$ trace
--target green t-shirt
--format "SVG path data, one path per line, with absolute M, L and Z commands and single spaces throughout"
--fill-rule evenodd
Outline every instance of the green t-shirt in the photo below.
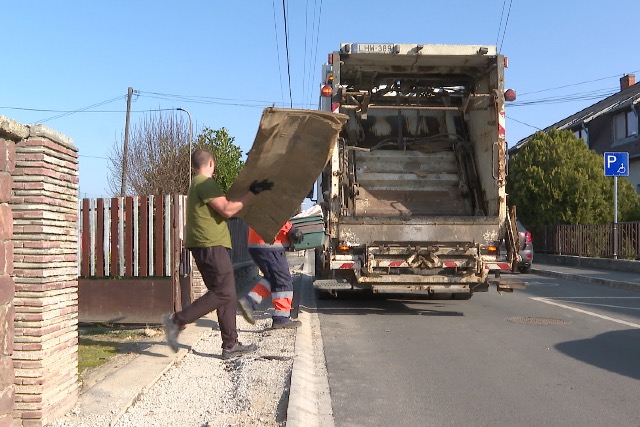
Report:
M 186 219 L 185 246 L 188 248 L 222 246 L 231 249 L 231 239 L 226 219 L 207 203 L 213 199 L 225 195 L 222 190 L 214 179 L 201 175 L 197 175 L 192 179 L 192 183 L 188 191 L 186 203 Z

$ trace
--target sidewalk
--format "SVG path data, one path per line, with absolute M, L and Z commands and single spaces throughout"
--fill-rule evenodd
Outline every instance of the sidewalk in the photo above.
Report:
M 174 353 L 164 341 L 164 334 L 159 337 L 157 343 L 140 353 L 127 355 L 115 361 L 112 366 L 108 366 L 105 372 L 105 376 L 87 389 L 83 390 L 74 409 L 70 414 L 75 415 L 91 414 L 97 425 L 108 426 L 114 425 L 137 399 L 142 394 L 157 382 L 164 373 L 188 354 L 192 347 L 208 329 L 209 330 L 215 325 L 216 314 L 211 314 L 190 325 L 180 334 L 180 347 L 178 352 Z
M 164 342 L 164 336 L 158 337 L 158 342 L 139 354 L 128 355 L 120 359 L 109 369 L 103 377 L 85 389 L 80 396 L 74 412 L 95 414 L 95 419 L 105 422 L 100 424 L 105 426 L 114 425 L 137 399 L 157 382 L 165 372 L 187 355 L 191 349 L 215 323 L 215 313 L 187 326 L 180 336 L 180 350 L 174 354 Z M 317 321 L 312 318 L 313 308 L 301 305 L 298 312 L 305 327 L 299 329 L 296 338 L 296 353 L 292 378 L 291 390 L 296 389 L 295 397 L 289 400 L 288 415 L 290 425 L 333 425 L 328 384 L 312 374 L 314 370 L 311 366 L 318 357 L 314 352 L 314 339 L 318 339 L 317 335 L 311 332 L 310 325 Z M 617 288 L 640 291 L 640 274 L 631 272 L 550 264 L 533 263 L 531 273 L 549 277 L 555 277 Z M 312 402 L 319 399 L 322 405 Z M 292 264 L 292 270 L 300 267 Z M 303 262 L 305 258 L 300 258 L 298 262 Z M 306 293 L 313 289 L 306 289 Z
M 52 425 L 86 425 L 88 415 L 91 425 L 97 427 L 115 426 L 131 406 L 160 380 L 165 373 L 187 356 L 192 349 L 217 323 L 217 318 L 214 312 L 185 327 L 179 336 L 180 349 L 174 354 L 165 342 L 164 334 L 158 336 L 150 346 L 139 353 L 123 354 L 115 360 L 103 366 L 99 374 L 84 384 L 75 407 L 69 412 L 65 418 L 54 421 Z M 311 291 L 311 278 L 307 270 L 309 261 L 308 257 L 291 253 L 290 258 L 291 273 L 301 273 L 298 291 L 301 293 L 294 299 L 294 309 L 303 323 L 303 327 L 298 328 L 295 341 L 295 357 L 291 379 L 290 390 L 296 390 L 296 397 L 289 399 L 287 411 L 288 425 L 315 427 L 333 425 L 328 388 L 328 383 L 324 384 L 315 377 L 314 372 L 319 359 L 325 360 L 323 354 L 319 357 L 315 345 L 322 341 L 311 325 L 318 324 L 317 315 L 310 307 Z M 239 278 L 237 285 L 239 292 L 246 292 L 248 286 L 252 284 L 253 277 Z
M 606 286 L 615 288 L 640 291 L 640 273 L 620 271 L 601 268 L 575 267 L 563 265 L 551 264 L 542 264 L 534 262 L 532 266 L 531 273 L 549 277 L 555 277 L 565 279 Z

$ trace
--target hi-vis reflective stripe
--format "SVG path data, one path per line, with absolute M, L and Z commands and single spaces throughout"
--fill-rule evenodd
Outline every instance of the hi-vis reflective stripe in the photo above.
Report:
M 485 269 L 496 270 L 510 270 L 512 266 L 508 263 L 485 263 Z
M 499 112 L 498 131 L 499 136 L 504 137 L 506 136 L 505 123 L 506 121 L 504 108 L 503 110 Z
M 462 267 L 467 265 L 467 262 L 465 261 L 446 261 L 442 263 L 445 268 L 453 268 Z
M 348 261 L 331 261 L 330 268 L 335 270 L 336 269 L 359 269 L 360 267 L 360 262 Z
M 339 113 L 340 104 L 338 103 L 332 103 L 331 106 L 332 112 L 337 113 Z
M 374 261 L 375 267 L 409 267 L 409 265 L 406 261 L 400 260 L 378 260 Z

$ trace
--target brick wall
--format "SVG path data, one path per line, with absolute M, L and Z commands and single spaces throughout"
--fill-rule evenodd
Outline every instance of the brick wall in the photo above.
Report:
M 78 317 L 77 296 L 77 268 L 78 246 L 77 214 L 78 198 L 78 153 L 69 138 L 41 125 L 29 126 L 28 136 L 15 144 L 15 170 L 13 174 L 13 192 L 10 203 L 13 214 L 13 247 L 15 292 L 14 303 L 15 314 L 13 356 L 15 375 L 15 395 L 14 418 L 22 427 L 42 426 L 61 416 L 74 406 L 77 400 L 79 387 L 77 372 L 78 347 L 77 322 Z
M 14 173 L 16 160 L 15 143 L 28 136 L 28 128 L 3 116 L 0 116 L 0 391 L 0 427 L 8 427 L 14 425 L 13 415 L 15 395 L 13 353 L 14 323 L 14 307 L 13 302 L 15 291 L 13 254 L 14 248 L 12 240 L 13 230 L 13 215 L 9 203 L 11 198 L 13 181 L 12 174 Z

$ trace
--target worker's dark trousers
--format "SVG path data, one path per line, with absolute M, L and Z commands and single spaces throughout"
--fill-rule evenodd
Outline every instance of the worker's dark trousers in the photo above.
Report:
M 251 247 L 249 250 L 250 255 L 266 279 L 267 283 L 263 283 L 259 280 L 258 284 L 251 290 L 247 296 L 253 300 L 257 304 L 265 297 L 271 294 L 272 302 L 274 307 L 273 322 L 281 322 L 289 320 L 292 307 L 293 295 L 293 284 L 285 251 L 284 249 L 262 248 Z
M 232 348 L 237 341 L 236 312 L 237 299 L 233 266 L 231 260 L 228 249 L 222 246 L 204 248 L 194 248 L 190 249 L 208 291 L 202 296 L 176 314 L 178 321 L 183 324 L 191 323 L 214 310 L 217 310 L 218 323 L 221 332 L 223 348 Z

